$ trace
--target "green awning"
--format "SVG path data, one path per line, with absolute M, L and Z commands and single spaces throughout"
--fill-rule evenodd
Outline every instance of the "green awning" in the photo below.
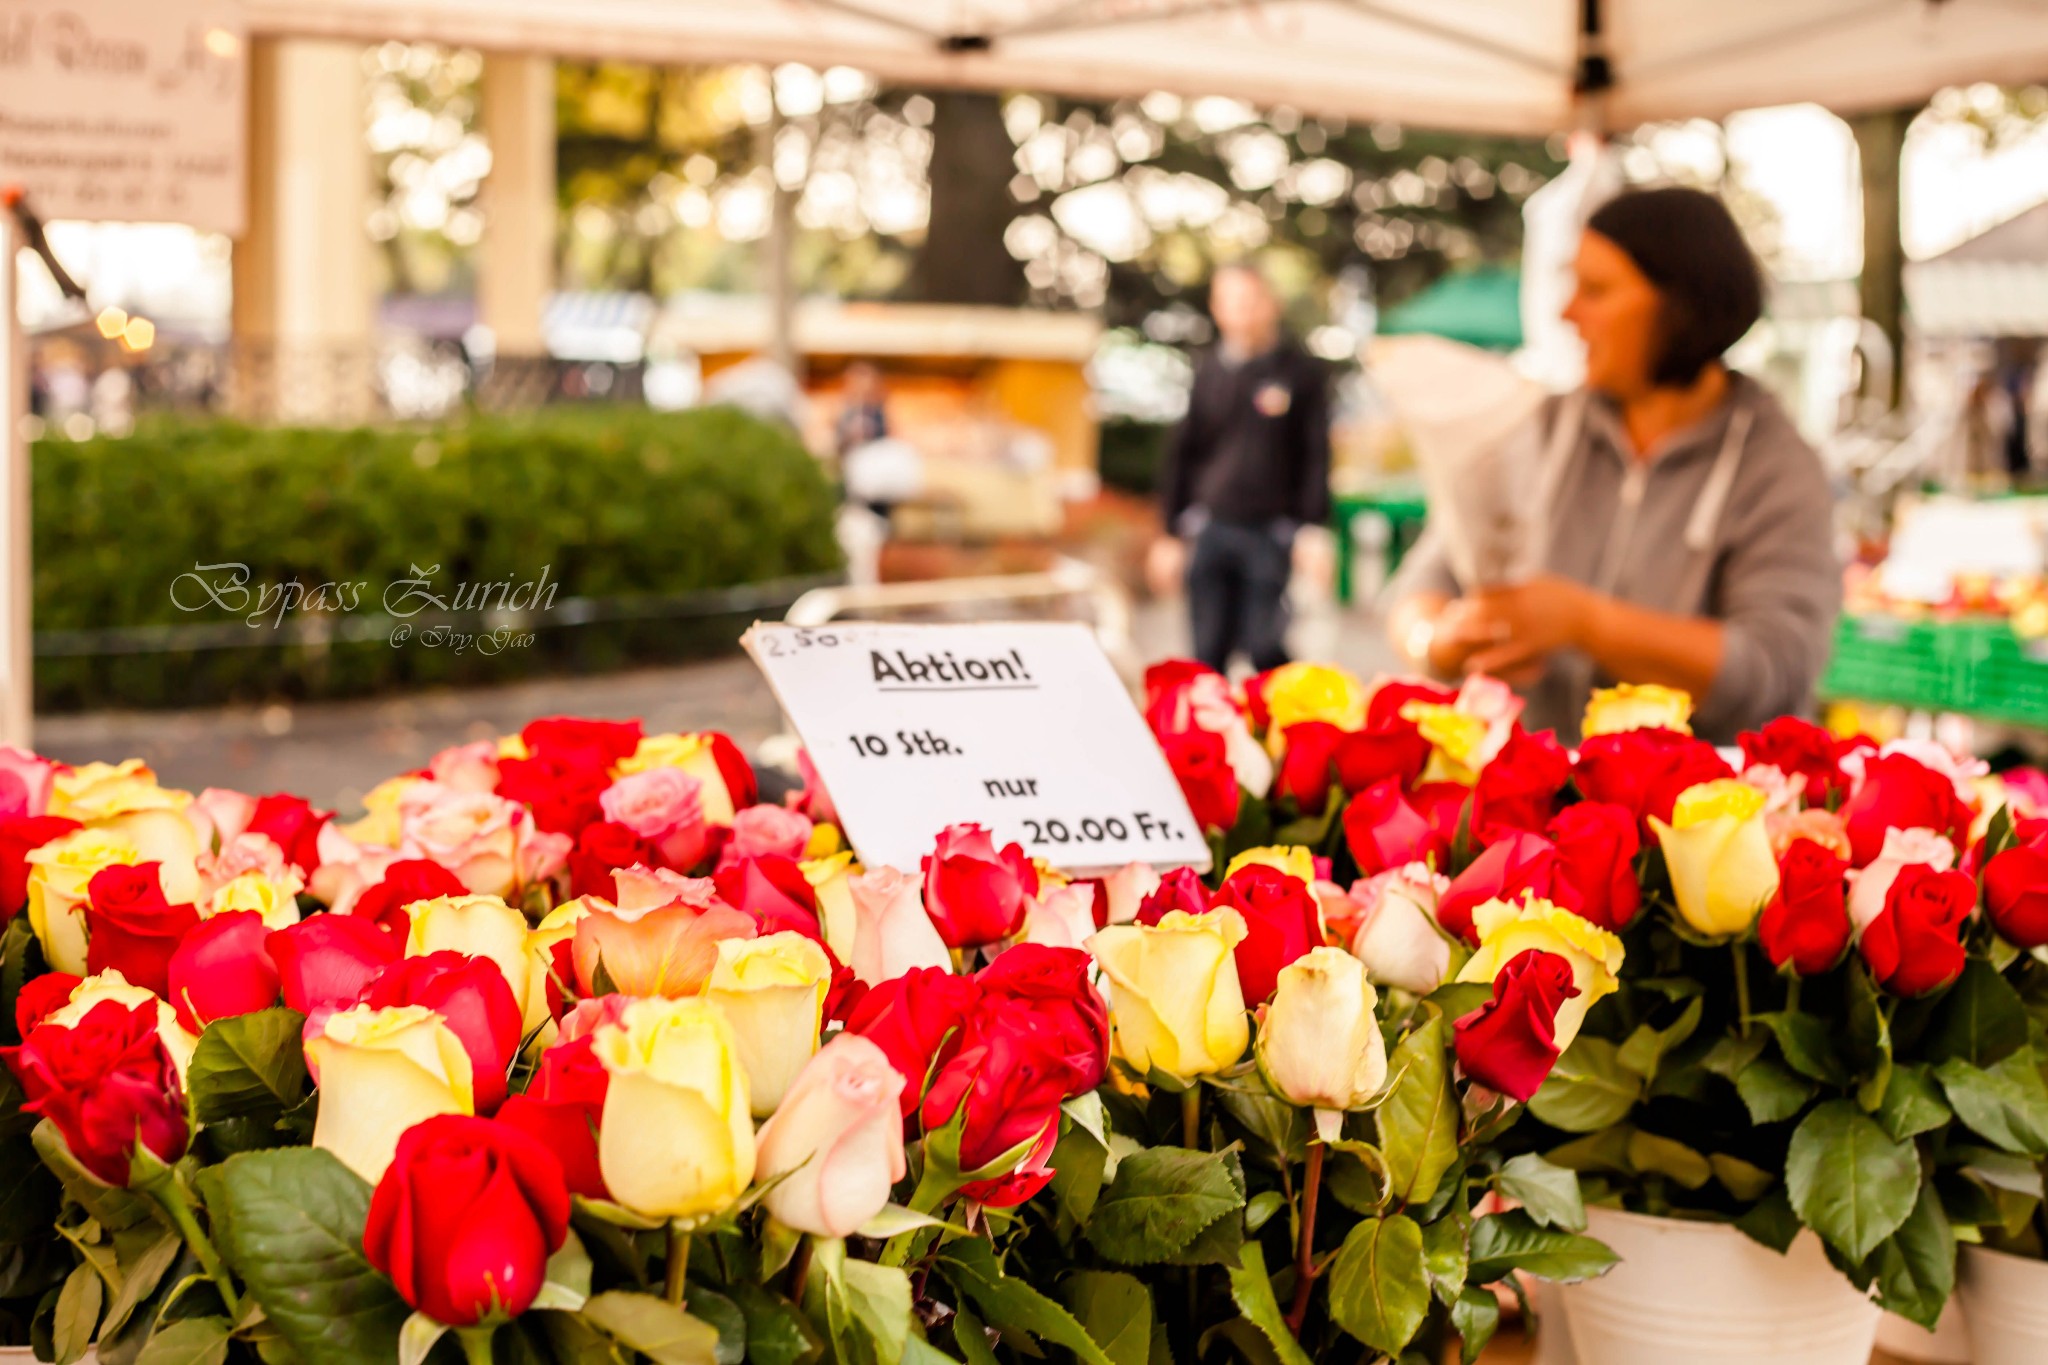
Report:
M 1512 350 L 1522 345 L 1518 271 L 1509 267 L 1485 266 L 1449 272 L 1416 294 L 1388 310 L 1380 320 L 1379 331 L 1385 335 L 1431 334 L 1489 349 Z

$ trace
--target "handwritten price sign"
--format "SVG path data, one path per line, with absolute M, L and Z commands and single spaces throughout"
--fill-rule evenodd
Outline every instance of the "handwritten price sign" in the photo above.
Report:
M 1089 628 L 1073 623 L 1003 623 L 935 626 L 855 623 L 816 628 L 757 623 L 743 640 L 796 727 L 864 862 L 915 869 L 944 825 L 972 820 L 1065 870 L 1093 871 L 1136 861 L 1207 869 L 1210 853 L 1168 765 Z

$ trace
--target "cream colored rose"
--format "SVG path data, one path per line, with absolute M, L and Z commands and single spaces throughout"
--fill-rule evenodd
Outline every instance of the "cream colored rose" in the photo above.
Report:
M 922 875 L 879 866 L 848 880 L 856 916 L 854 947 L 847 960 L 857 979 L 873 987 L 920 966 L 950 970 L 951 958 L 924 905 Z
M 1184 1081 L 1224 1070 L 1241 1059 L 1251 1032 L 1233 953 L 1248 931 L 1238 911 L 1228 907 L 1198 915 L 1170 910 L 1156 926 L 1116 925 L 1098 932 L 1087 944 L 1110 983 L 1114 1052 L 1141 1074 L 1154 1069 Z
M 834 955 L 843 961 L 851 961 L 857 934 L 858 914 L 850 881 L 859 871 L 849 850 L 806 858 L 800 866 L 817 899 L 819 920 L 824 940 Z
M 1248 849 L 1234 857 L 1226 868 L 1224 881 L 1246 866 L 1261 865 L 1271 867 L 1300 881 L 1305 885 L 1311 885 L 1316 881 L 1314 857 L 1310 849 L 1302 846 L 1284 846 L 1276 845 Z
M 752 939 L 729 939 L 718 942 L 716 960 L 704 996 L 721 1011 L 731 1028 L 748 1083 L 751 1110 L 756 1118 L 773 1114 L 801 1070 L 817 1050 L 825 997 L 830 986 L 831 966 L 824 949 L 815 941 L 792 930 Z
M 381 1009 L 359 1006 L 330 1015 L 320 1034 L 305 1043 L 309 1065 L 318 1077 L 319 1105 L 312 1146 L 327 1150 L 374 1185 L 391 1162 L 400 1136 L 416 1123 L 441 1114 L 474 1114 L 473 1075 L 468 1053 L 440 1015 L 421 1005 Z
M 841 1033 L 812 1057 L 758 1136 L 758 1173 L 763 1182 L 782 1177 L 764 1197 L 769 1213 L 786 1226 L 818 1237 L 842 1238 L 850 1235 L 887 1206 L 893 1185 L 907 1173 L 899 1098 L 906 1082 L 879 1047 L 865 1037 Z
M 1130 923 L 1135 920 L 1145 899 L 1161 885 L 1162 879 L 1157 869 L 1147 863 L 1133 862 L 1104 878 L 1104 891 L 1107 903 L 1107 923 L 1113 925 Z
M 524 1029 L 530 1034 L 549 1018 L 548 989 L 551 982 L 564 999 L 574 998 L 577 991 L 573 965 L 565 956 L 558 964 L 557 951 L 561 945 L 573 942 L 578 922 L 589 913 L 590 902 L 597 898 L 585 896 L 573 899 L 555 907 L 527 935 L 528 980 L 522 1008 Z M 553 1041 L 541 1042 L 537 1037 L 536 1042 L 542 1050 Z
M 1515 902 L 1489 901 L 1473 910 L 1473 921 L 1482 945 L 1459 972 L 1458 981 L 1490 983 L 1507 963 L 1529 949 L 1555 954 L 1570 963 L 1578 995 L 1561 1005 L 1554 1024 L 1556 1045 L 1561 1052 L 1576 1036 L 1589 1008 L 1600 999 L 1616 990 L 1624 953 L 1621 939 L 1579 916 L 1540 898 L 1526 897 Z
M 1318 947 L 1281 970 L 1259 1033 L 1256 1052 L 1259 1066 L 1274 1092 L 1291 1104 L 1315 1109 L 1318 1132 L 1324 1141 L 1333 1141 L 1340 1135 L 1343 1112 L 1361 1107 L 1386 1084 L 1388 1064 L 1385 1042 L 1374 1014 L 1377 998 L 1363 964 L 1339 948 Z
M 425 781 L 406 790 L 400 805 L 401 848 L 446 867 L 475 895 L 512 896 L 520 884 L 520 829 L 528 817 L 523 807 L 495 794 L 456 790 Z
M 81 976 L 87 972 L 87 928 L 84 912 L 91 877 L 106 867 L 133 865 L 147 861 L 135 844 L 114 832 L 90 827 L 71 831 L 28 852 L 27 906 L 31 928 L 41 944 L 46 961 L 55 970 Z
M 690 1218 L 719 1212 L 735 1202 L 752 1181 L 757 1157 L 746 1079 L 731 1029 L 718 1007 L 701 998 L 634 1000 L 616 1024 L 601 1025 L 592 1036 L 594 1052 L 610 1077 L 599 1134 L 599 1168 L 616 1201 L 645 1216 Z
M 299 921 L 300 915 L 295 890 L 289 881 L 281 884 L 260 872 L 252 871 L 238 875 L 220 886 L 207 901 L 201 911 L 204 917 L 245 910 L 257 913 L 265 925 L 273 930 L 285 928 Z
M 1700 935 L 1729 936 L 1746 931 L 1779 887 L 1779 869 L 1763 814 L 1766 794 L 1736 779 L 1719 779 L 1690 787 L 1677 798 L 1670 824 L 1651 816 L 1649 822 L 1663 850 L 1679 913 Z
M 1418 863 L 1387 871 L 1354 884 L 1348 897 L 1355 924 L 1349 943 L 1350 952 L 1364 964 L 1371 980 L 1424 996 L 1438 988 L 1450 968 L 1451 944 L 1434 921 L 1437 902 L 1449 884 L 1448 879 L 1434 872 L 1425 864 Z
M 339 827 L 341 832 L 356 843 L 397 849 L 401 841 L 401 808 L 408 793 L 417 786 L 432 785 L 427 778 L 407 775 L 387 779 L 373 788 L 362 800 L 366 814 L 360 819 Z
M 533 961 L 529 953 L 527 921 L 521 913 L 494 895 L 443 896 L 414 902 L 407 908 L 410 924 L 405 955 L 418 956 L 448 949 L 489 960 L 498 966 L 511 989 L 514 1000 L 524 1004 L 529 998 Z
M 1023 941 L 1050 947 L 1081 949 L 1097 930 L 1093 913 L 1093 889 L 1068 883 L 1034 897 L 1027 907 Z

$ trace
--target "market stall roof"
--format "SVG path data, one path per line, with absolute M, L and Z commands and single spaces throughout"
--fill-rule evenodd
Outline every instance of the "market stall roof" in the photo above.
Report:
M 581 0 L 247 0 L 248 21 L 255 32 L 437 41 L 498 49 L 675 63 L 755 61 L 857 66 L 898 83 L 1054 91 L 1113 98 L 1157 89 L 1289 105 L 1312 113 L 1501 132 L 1547 133 L 1571 124 L 1575 88 L 1604 89 L 1610 126 L 1805 100 L 1848 111 L 1913 104 L 1945 85 L 1975 81 L 2023 82 L 2048 76 L 2048 7 L 2025 0 L 1480 0 Z
M 1936 256 L 1908 265 L 1903 275 L 1914 329 L 1924 336 L 1957 337 L 2048 336 L 2048 202 L 2025 210 Z
M 1386 311 L 1377 328 L 1384 335 L 1430 334 L 1488 349 L 1506 351 L 1521 346 L 1523 339 L 1520 305 L 1520 272 L 1510 268 L 1482 267 L 1448 272 L 1408 299 Z
M 792 331 L 795 348 L 805 356 L 899 357 L 1034 360 L 1083 364 L 1093 357 L 1104 328 L 1093 314 L 974 306 L 847 301 L 805 297 L 794 308 Z M 664 338 L 702 355 L 762 351 L 769 345 L 771 316 L 767 301 L 759 296 L 690 292 L 668 300 L 655 325 Z

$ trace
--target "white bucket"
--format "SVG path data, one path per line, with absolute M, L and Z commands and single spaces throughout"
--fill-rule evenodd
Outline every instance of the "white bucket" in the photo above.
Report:
M 1588 1234 L 1608 1244 L 1622 1259 L 1605 1277 L 1561 1289 L 1579 1365 L 1868 1365 L 1881 1311 L 1830 1266 L 1816 1237 L 1804 1231 L 1782 1257 L 1725 1224 L 1658 1218 L 1598 1208 L 1588 1210 Z
M 1958 1301 L 1952 1297 L 1944 1308 L 1932 1333 L 1906 1319 L 1887 1313 L 1881 1319 L 1876 1342 L 1878 1349 L 1897 1360 L 1927 1365 L 1974 1365 L 1967 1326 Z
M 2048 1359 L 2048 1263 L 1967 1244 L 1959 1249 L 1958 1292 L 1974 1350 L 1974 1365 L 2039 1365 Z

